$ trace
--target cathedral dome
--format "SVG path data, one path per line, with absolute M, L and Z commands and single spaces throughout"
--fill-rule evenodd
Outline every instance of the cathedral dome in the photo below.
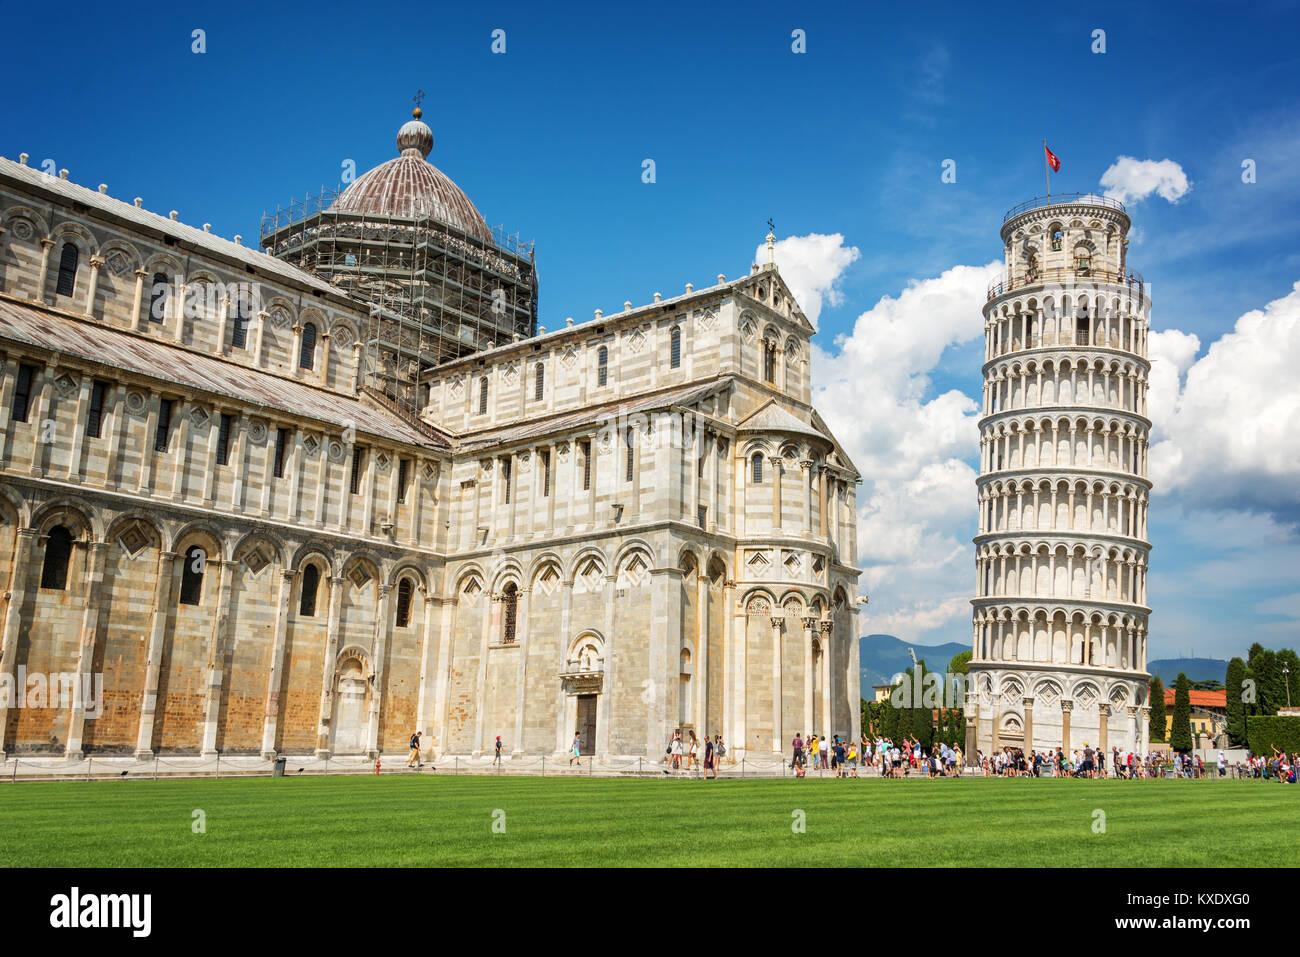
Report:
M 412 120 L 403 125 L 396 136 L 400 155 L 368 171 L 344 190 L 333 206 L 334 210 L 378 217 L 421 218 L 428 217 L 457 228 L 484 242 L 494 243 L 492 232 L 475 206 L 455 183 L 426 159 L 433 146 L 433 135 L 429 126 L 420 120 L 421 111 L 417 109 Z

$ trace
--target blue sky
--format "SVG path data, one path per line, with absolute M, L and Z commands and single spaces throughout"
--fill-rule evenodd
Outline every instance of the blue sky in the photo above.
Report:
M 921 641 L 968 640 L 970 615 L 954 599 L 972 584 L 973 484 L 952 463 L 973 463 L 973 417 L 943 396 L 979 396 L 980 345 L 965 326 L 937 329 L 919 368 L 850 365 L 844 343 L 875 328 L 885 296 L 897 303 L 909 285 L 1000 258 L 999 228 L 1005 209 L 1043 192 L 1042 138 L 1063 160 L 1052 191 L 1094 190 L 1118 157 L 1175 162 L 1191 185 L 1172 203 L 1154 193 L 1129 204 L 1138 231 L 1128 259 L 1153 287 L 1153 327 L 1170 335 L 1168 403 L 1170 492 L 1152 507 L 1152 652 L 1230 653 L 1254 640 L 1295 645 L 1300 625 L 1300 554 L 1296 545 L 1300 452 L 1267 436 L 1217 469 L 1196 459 L 1199 435 L 1230 436 L 1233 424 L 1202 419 L 1212 385 L 1182 399 L 1186 378 L 1242 315 L 1287 297 L 1300 276 L 1300 123 L 1296 4 L 1165 4 L 658 4 L 652 5 L 456 4 L 285 6 L 227 3 L 172 9 L 63 6 L 65 29 L 39 4 L 8 8 L 9 44 L 0 152 L 70 169 L 70 178 L 157 210 L 251 242 L 263 211 L 338 180 L 348 159 L 363 171 L 396 154 L 393 139 L 419 88 L 436 141 L 430 158 L 465 190 L 489 221 L 536 241 L 544 326 L 604 311 L 745 272 L 773 216 L 779 237 L 838 236 L 821 250 L 858 251 L 809 265 L 807 289 L 822 294 L 819 344 L 838 375 L 910 390 L 908 411 L 950 422 L 958 438 L 915 437 L 905 461 L 970 510 L 917 508 L 916 554 L 891 558 L 862 536 L 873 614 L 863 627 Z M 874 412 L 829 388 L 818 400 L 843 431 Z M 1249 359 L 1225 357 L 1200 368 L 1213 382 L 1259 381 Z M 866 473 L 890 457 L 866 431 L 842 436 Z M 1289 303 L 1237 352 L 1265 340 L 1294 344 Z M 904 321 L 923 340 L 931 319 L 922 298 Z M 861 491 L 865 504 L 885 485 L 873 472 Z M 1278 382 L 1283 421 L 1296 384 Z M 206 31 L 206 53 L 191 53 L 193 29 Z M 506 53 L 491 53 L 492 30 L 505 30 Z M 1256 183 L 1242 183 L 1242 160 L 1256 160 Z M 944 160 L 956 162 L 956 183 L 940 182 Z M 791 52 L 793 30 L 806 32 L 806 53 Z M 864 505 L 863 532 L 883 532 L 880 525 Z M 984 280 L 972 273 L 951 283 L 968 291 Z M 1105 53 L 1092 53 L 1094 29 L 1105 30 Z M 655 183 L 642 182 L 643 160 L 655 161 Z M 810 254 L 811 246 L 788 245 L 783 257 Z

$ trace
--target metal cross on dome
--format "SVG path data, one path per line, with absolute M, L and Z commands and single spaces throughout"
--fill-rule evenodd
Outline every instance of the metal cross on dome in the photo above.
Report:
M 413 98 L 417 108 L 421 108 L 422 101 L 426 94 L 422 89 L 418 89 L 416 94 Z
M 774 224 L 772 218 L 767 219 L 767 224 L 769 227 L 769 232 L 774 233 Z

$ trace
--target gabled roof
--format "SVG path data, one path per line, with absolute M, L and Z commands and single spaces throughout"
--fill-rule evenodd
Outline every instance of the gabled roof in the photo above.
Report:
M 240 245 L 216 235 L 136 206 L 64 179 L 47 176 L 40 170 L 0 157 L 0 179 L 7 177 L 20 183 L 33 196 L 43 192 L 55 195 L 70 203 L 77 203 L 124 221 L 137 228 L 160 232 L 221 258 L 232 259 L 247 266 L 251 266 L 263 275 L 310 288 L 336 298 L 346 298 L 339 290 L 314 276 L 260 251 L 255 247 Z
M 194 391 L 321 422 L 341 430 L 351 425 L 360 433 L 430 449 L 447 450 L 447 443 L 387 412 L 352 397 L 163 343 L 145 336 L 129 333 L 0 297 L 0 341 L 18 342 L 164 382 L 173 383 Z
M 830 436 L 811 425 L 802 421 L 782 406 L 774 398 L 769 400 L 736 425 L 739 431 L 751 431 L 778 432 L 807 435 L 823 441 L 833 441 Z
M 784 297 L 792 303 L 791 318 L 811 334 L 817 331 L 804 313 L 797 299 L 776 268 L 762 268 L 756 273 L 752 273 L 733 282 L 733 290 L 757 299 L 753 289 L 760 284 L 769 284 L 780 289 Z
M 536 419 L 514 427 L 494 427 L 454 439 L 457 453 L 468 453 L 530 440 L 543 436 L 568 431 L 589 425 L 595 426 L 614 417 L 622 417 L 691 404 L 716 393 L 731 385 L 732 376 L 722 376 L 707 381 L 673 388 Z

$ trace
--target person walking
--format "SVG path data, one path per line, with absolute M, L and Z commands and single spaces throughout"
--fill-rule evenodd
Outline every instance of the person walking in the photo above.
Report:
M 422 731 L 417 731 L 412 734 L 409 743 L 410 752 L 408 762 L 408 768 L 417 767 L 422 767 L 423 763 L 420 759 L 420 750 Z
M 698 772 L 699 767 L 697 762 L 698 742 L 695 732 L 692 728 L 689 732 L 690 738 L 687 753 L 687 759 L 686 770 L 690 770 L 694 769 Z
M 494 751 L 494 756 L 492 762 L 492 766 L 501 766 L 502 750 L 502 743 L 501 736 L 497 735 L 495 740 Z
M 575 761 L 580 764 L 580 746 L 581 740 L 579 731 L 575 731 L 570 751 L 569 766 L 573 765 Z
M 709 772 L 714 771 L 715 759 L 713 741 L 706 735 L 705 739 L 704 758 L 704 770 L 706 779 L 711 776 Z M 716 771 L 712 776 L 716 777 Z

